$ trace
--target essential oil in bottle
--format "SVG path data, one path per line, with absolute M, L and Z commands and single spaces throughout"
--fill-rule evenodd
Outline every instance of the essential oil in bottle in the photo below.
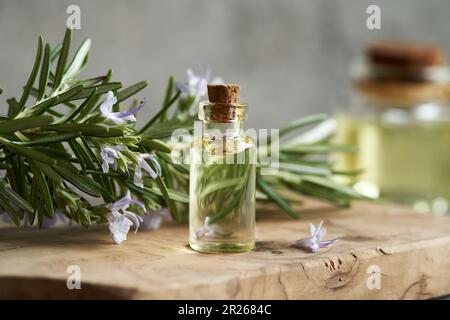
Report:
M 194 250 L 211 253 L 222 252 L 240 252 L 249 251 L 254 247 L 255 239 L 254 233 L 255 221 L 255 185 L 256 163 L 256 149 L 252 140 L 243 133 L 243 123 L 247 110 L 247 105 L 239 101 L 240 91 L 240 85 L 208 85 L 208 91 L 209 101 L 201 102 L 199 106 L 199 118 L 202 122 L 202 134 L 195 138 L 191 148 L 190 192 L 190 245 Z
M 366 62 L 354 68 L 352 74 L 356 90 L 346 107 L 338 112 L 337 143 L 358 146 L 359 152 L 354 154 L 342 154 L 337 157 L 337 165 L 339 169 L 351 171 L 363 169 L 363 173 L 355 182 L 355 188 L 364 194 L 411 205 L 420 211 L 442 214 L 450 212 L 450 75 L 444 50 L 438 47 L 428 45 L 381 41 L 373 43 L 366 48 Z

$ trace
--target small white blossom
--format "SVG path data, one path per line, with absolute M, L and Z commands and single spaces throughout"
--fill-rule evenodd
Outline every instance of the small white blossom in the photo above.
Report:
M 314 253 L 319 251 L 322 248 L 326 248 L 332 245 L 338 238 L 322 241 L 322 238 L 326 235 L 326 230 L 323 226 L 322 228 L 323 222 L 322 220 L 317 228 L 312 224 L 310 224 L 310 229 L 311 237 L 307 237 L 296 241 L 293 245 L 293 247 L 304 249 Z
M 143 187 L 142 170 L 143 170 L 149 174 L 152 179 L 156 179 L 157 177 L 162 175 L 161 168 L 159 163 L 156 159 L 154 155 L 150 153 L 145 153 L 147 154 L 140 154 L 138 157 L 138 162 L 135 167 L 134 178 L 134 184 L 142 188 Z M 154 165 L 155 166 L 155 170 L 148 164 L 146 160 L 150 160 Z
M 121 155 L 120 151 L 124 151 L 127 150 L 127 147 L 123 145 L 111 146 L 107 146 L 105 145 L 101 147 L 101 157 L 103 161 L 102 164 L 102 169 L 104 173 L 105 173 L 109 172 L 109 168 L 111 164 L 112 165 L 114 170 L 117 170 L 118 165 L 117 160 Z
M 127 235 L 132 225 L 136 226 L 135 227 L 135 234 L 143 221 L 142 217 L 139 216 L 134 213 L 127 210 L 130 205 L 133 204 L 140 206 L 145 212 L 145 206 L 141 201 L 137 200 L 131 198 L 131 194 L 129 190 L 125 196 L 109 206 L 111 211 L 108 216 L 109 228 L 112 235 L 113 239 L 118 245 L 127 239 Z
M 120 244 L 124 241 L 127 240 L 127 235 L 130 229 L 130 228 L 133 224 L 134 223 L 122 214 L 116 211 L 113 211 L 108 215 L 109 229 L 112 235 L 113 239 L 115 243 Z
M 141 101 L 138 107 L 135 108 L 128 111 L 118 112 L 113 112 L 113 106 L 117 103 L 117 99 L 114 95 L 112 91 L 108 91 L 106 95 L 105 101 L 101 104 L 100 109 L 103 116 L 117 124 L 123 124 L 127 121 L 136 121 L 134 114 L 143 108 L 145 101 Z
M 211 80 L 211 69 L 207 68 L 203 74 L 195 74 L 191 68 L 186 71 L 187 80 L 187 84 L 177 84 L 178 89 L 181 90 L 184 95 L 189 96 L 196 97 L 196 99 L 202 98 L 207 95 L 207 87 L 208 83 L 219 84 L 223 83 L 223 79 L 216 77 Z

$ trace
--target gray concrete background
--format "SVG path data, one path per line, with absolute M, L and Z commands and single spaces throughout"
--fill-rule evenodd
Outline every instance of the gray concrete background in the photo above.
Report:
M 93 50 L 87 76 L 103 74 L 111 66 L 114 70 L 114 78 L 128 84 L 141 80 L 148 80 L 151 86 L 143 93 L 152 102 L 139 117 L 140 124 L 158 108 L 168 76 L 172 74 L 184 80 L 186 68 L 198 64 L 209 65 L 215 74 L 228 81 L 242 84 L 244 94 L 251 107 L 249 124 L 256 127 L 277 127 L 298 116 L 324 111 L 332 112 L 334 99 L 349 86 L 347 67 L 350 61 L 359 55 L 363 44 L 374 38 L 401 38 L 442 44 L 446 49 L 450 49 L 450 0 L 391 0 L 387 1 L 343 0 L 162 0 L 158 1 L 130 0 L 126 1 L 112 0 L 0 0 L 0 86 L 7 92 L 0 97 L 1 114 L 5 112 L 5 98 L 19 93 L 31 70 L 38 34 L 42 34 L 46 40 L 54 44 L 62 40 L 67 17 L 66 9 L 69 4 L 79 4 L 82 14 L 82 28 L 74 34 L 76 44 L 89 35 L 93 41 Z M 379 4 L 382 11 L 382 31 L 366 30 L 366 9 L 369 4 Z

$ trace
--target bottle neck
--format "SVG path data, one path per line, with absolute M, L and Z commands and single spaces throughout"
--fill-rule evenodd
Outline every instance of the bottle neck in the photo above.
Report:
M 223 137 L 230 138 L 240 136 L 243 129 L 243 122 L 237 122 L 219 123 L 203 121 L 203 136 L 215 136 L 220 135 Z

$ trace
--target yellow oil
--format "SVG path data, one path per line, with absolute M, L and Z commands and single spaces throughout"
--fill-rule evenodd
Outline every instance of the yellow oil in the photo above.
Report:
M 213 139 L 205 139 L 193 143 L 191 150 L 190 193 L 190 245 L 194 250 L 211 253 L 220 252 L 242 252 L 251 250 L 254 246 L 255 240 L 255 188 L 256 150 L 251 140 L 243 137 L 238 137 L 224 143 L 218 142 Z
M 403 123 L 389 123 L 381 120 L 352 116 L 348 114 L 338 114 L 337 142 L 358 146 L 359 153 L 338 155 L 336 164 L 339 169 L 350 170 L 364 169 L 364 173 L 355 182 L 355 188 L 371 196 L 379 196 L 385 199 L 412 205 L 421 211 L 433 211 L 439 213 L 445 213 L 449 211 L 450 193 L 450 122 L 446 121 L 413 122 Z

